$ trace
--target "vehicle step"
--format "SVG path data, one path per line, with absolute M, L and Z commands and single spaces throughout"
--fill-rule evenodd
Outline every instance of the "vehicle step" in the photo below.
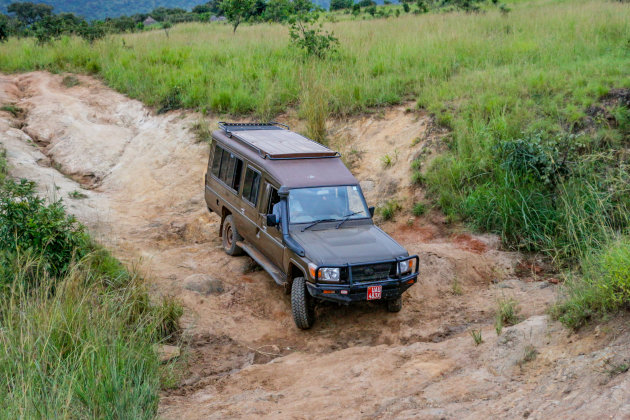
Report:
M 284 286 L 287 282 L 286 277 L 277 267 L 276 265 L 272 263 L 269 259 L 260 252 L 252 245 L 245 241 L 239 241 L 235 244 L 240 247 L 270 275 L 278 285 Z

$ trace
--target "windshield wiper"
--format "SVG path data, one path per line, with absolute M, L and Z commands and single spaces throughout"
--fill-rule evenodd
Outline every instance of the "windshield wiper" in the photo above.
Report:
M 338 220 L 336 219 L 319 219 L 314 221 L 302 229 L 301 232 L 303 232 L 312 227 L 322 222 L 329 222 Z
M 351 217 L 358 214 L 363 213 L 363 211 L 355 211 L 357 212 L 353 212 L 343 217 L 345 218 L 339 222 L 336 226 L 336 229 L 338 229 Z

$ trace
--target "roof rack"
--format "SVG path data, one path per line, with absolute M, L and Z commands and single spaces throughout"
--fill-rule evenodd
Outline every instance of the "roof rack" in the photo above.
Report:
M 219 126 L 229 137 L 237 140 L 241 143 L 256 151 L 263 159 L 278 160 L 308 159 L 325 158 L 332 158 L 341 157 L 340 153 L 333 151 L 322 145 L 297 133 L 290 131 L 288 126 L 276 122 L 262 123 L 235 123 L 219 122 Z
M 231 133 L 235 131 L 254 130 L 282 130 L 284 129 L 289 130 L 289 126 L 287 125 L 272 121 L 273 122 L 261 123 L 239 123 L 219 122 L 218 124 L 220 128 L 224 130 L 227 134 L 231 136 Z

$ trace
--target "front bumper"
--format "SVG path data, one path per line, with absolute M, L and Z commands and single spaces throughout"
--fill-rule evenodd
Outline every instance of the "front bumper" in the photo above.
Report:
M 347 304 L 354 302 L 367 301 L 367 293 L 368 287 L 378 285 L 382 286 L 382 290 L 381 301 L 386 300 L 392 300 L 397 298 L 407 289 L 417 282 L 418 272 L 415 272 L 403 277 L 394 279 L 389 279 L 381 281 L 349 284 L 307 283 L 307 288 L 311 296 L 317 299 Z

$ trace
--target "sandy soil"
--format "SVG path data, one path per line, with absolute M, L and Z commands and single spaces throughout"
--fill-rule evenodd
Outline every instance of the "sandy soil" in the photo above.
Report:
M 61 76 L 38 72 L 0 78 L 0 105 L 13 104 L 24 110 L 16 116 L 0 110 L 0 143 L 7 150 L 11 175 L 36 180 L 43 195 L 63 199 L 69 210 L 85 223 L 94 235 L 124 261 L 137 266 L 150 279 L 155 295 L 175 295 L 184 303 L 185 352 L 189 365 L 178 387 L 163 392 L 159 409 L 162 418 L 527 418 L 630 418 L 630 375 L 613 369 L 630 361 L 630 329 L 627 318 L 615 319 L 600 327 L 573 334 L 543 315 L 557 294 L 555 282 L 540 260 L 501 250 L 497 237 L 473 234 L 449 224 L 435 210 L 417 219 L 404 211 L 381 226 L 409 250 L 420 255 L 421 280 L 404 297 L 404 309 L 398 314 L 388 314 L 381 306 L 368 304 L 344 308 L 326 304 L 318 309 L 318 322 L 312 330 L 302 332 L 293 326 L 289 299 L 264 272 L 257 270 L 248 257 L 229 258 L 220 248 L 217 216 L 207 212 L 203 198 L 203 181 L 207 160 L 208 145 L 197 142 L 192 126 L 202 117 L 186 111 L 159 115 L 88 77 L 79 76 L 80 85 L 64 88 Z M 378 113 L 328 122 L 332 145 L 344 152 L 346 161 L 361 182 L 372 206 L 393 198 L 406 205 L 423 198 L 422 191 L 410 186 L 409 162 L 418 157 L 429 158 L 437 149 L 444 134 L 434 128 L 431 119 L 408 104 Z M 498 298 L 516 298 L 523 321 L 497 336 L 492 325 Z M 202 279 L 221 286 L 204 294 L 191 290 L 190 284 Z M 469 331 L 480 330 L 484 341 L 476 347 Z M 301 127 L 294 117 L 286 114 L 281 120 Z M 85 199 L 70 198 L 74 190 L 84 193 Z M 383 163 L 385 153 L 394 163 L 387 168 Z M 213 127 L 216 120 L 205 118 Z

